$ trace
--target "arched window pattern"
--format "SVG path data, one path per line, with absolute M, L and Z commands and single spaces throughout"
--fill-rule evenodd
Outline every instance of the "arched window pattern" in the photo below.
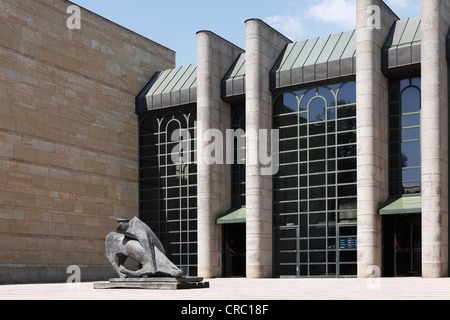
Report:
M 182 269 L 185 275 L 195 276 L 197 272 L 197 182 L 195 158 L 195 145 L 194 135 L 196 115 L 196 109 L 191 108 L 146 114 L 140 117 L 139 122 L 139 215 L 142 220 L 149 225 L 162 242 L 169 257 L 176 265 Z M 172 155 L 176 150 L 184 160 L 174 163 Z M 181 138 L 172 140 L 172 135 L 177 129 L 186 131 L 179 131 Z
M 280 130 L 280 169 L 273 179 L 273 198 L 274 250 L 275 272 L 277 276 L 295 276 L 302 277 L 325 276 L 335 277 L 356 275 L 356 92 L 355 81 L 351 81 L 279 93 L 273 97 L 273 127 Z
M 389 172 L 389 191 L 391 197 L 400 197 L 403 195 L 416 194 L 420 194 L 421 190 L 421 161 L 420 138 L 421 84 L 420 77 L 415 78 L 399 79 L 390 82 L 389 111 Z

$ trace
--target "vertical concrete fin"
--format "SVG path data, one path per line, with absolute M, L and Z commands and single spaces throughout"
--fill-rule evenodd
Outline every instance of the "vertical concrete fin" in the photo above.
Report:
M 230 67 L 243 50 L 228 41 L 209 31 L 198 31 L 197 36 L 197 176 L 198 216 L 198 275 L 204 277 L 216 277 L 221 276 L 222 268 L 222 248 L 221 227 L 216 224 L 216 219 L 230 207 L 231 195 L 231 176 L 230 165 L 219 163 L 211 163 L 206 159 L 205 148 L 212 142 L 204 131 L 220 132 L 225 138 L 225 130 L 231 127 L 231 116 L 230 105 L 221 100 L 221 81 Z M 225 159 L 225 149 L 215 151 L 222 151 L 223 159 Z
M 266 129 L 270 132 L 272 121 L 272 99 L 269 84 L 270 71 L 285 46 L 291 41 L 259 19 L 250 19 L 245 22 L 246 26 L 246 118 L 246 150 L 247 154 L 246 171 L 246 274 L 248 278 L 272 277 L 272 176 L 263 175 L 260 171 L 263 167 L 257 158 L 258 152 L 258 134 L 260 129 Z M 266 151 L 271 149 L 271 140 L 267 139 Z M 255 157 L 255 161 L 250 161 L 250 157 Z
M 447 1 L 431 0 L 421 0 L 421 81 L 422 85 L 421 92 L 422 105 L 421 114 L 421 133 L 422 141 L 421 145 L 422 211 L 422 276 L 434 278 L 448 276 L 448 121 L 448 89 L 447 84 L 448 80 L 446 54 L 446 38 L 450 23 L 450 7 Z
M 381 220 L 378 214 L 379 205 L 386 200 L 388 195 L 388 81 L 381 72 L 381 54 L 383 45 L 393 24 L 399 18 L 380 0 L 358 0 L 356 16 L 357 25 L 356 34 L 356 81 L 357 103 L 357 156 L 358 160 L 357 169 L 357 208 L 358 250 L 357 254 L 358 268 L 358 277 L 370 277 L 374 266 L 381 268 L 381 254 L 382 250 L 381 237 Z

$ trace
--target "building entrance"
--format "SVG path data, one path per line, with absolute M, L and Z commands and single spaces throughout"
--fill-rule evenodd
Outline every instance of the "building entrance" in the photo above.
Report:
M 384 227 L 384 276 L 421 276 L 421 263 L 422 259 L 421 236 L 421 219 L 420 214 L 414 214 L 410 215 L 405 215 L 385 216 L 383 221 Z
M 223 273 L 224 277 L 246 277 L 246 227 L 245 223 L 238 223 L 236 224 L 227 224 L 223 225 Z

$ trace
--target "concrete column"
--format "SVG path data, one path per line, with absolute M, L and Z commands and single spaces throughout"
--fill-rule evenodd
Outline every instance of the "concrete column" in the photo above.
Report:
M 399 19 L 381 0 L 357 0 L 356 61 L 357 122 L 357 212 L 357 230 L 358 248 L 357 253 L 358 277 L 364 278 L 372 275 L 373 271 L 381 269 L 382 265 L 382 232 L 381 219 L 378 213 L 379 206 L 388 198 L 388 81 L 381 71 L 381 49 L 394 22 Z M 373 22 L 379 22 L 378 26 Z
M 448 275 L 448 131 L 447 68 L 446 53 L 445 48 L 450 19 L 450 9 L 447 1 L 431 0 L 421 0 L 421 57 L 422 89 L 421 129 L 422 183 L 422 273 L 423 277 L 442 277 Z
M 235 60 L 244 51 L 210 31 L 198 31 L 197 36 L 197 162 L 198 230 L 198 275 L 205 277 L 216 277 L 221 276 L 222 266 L 222 242 L 221 227 L 216 224 L 216 219 L 230 208 L 231 202 L 231 174 L 230 165 L 225 165 L 225 130 L 231 128 L 231 116 L 230 105 L 222 101 L 220 87 L 221 81 Z M 211 155 L 215 158 L 212 163 Z M 211 132 L 213 136 L 205 134 Z M 221 134 L 223 139 L 218 138 Z
M 272 97 L 269 87 L 269 73 L 279 55 L 289 40 L 259 19 L 251 19 L 246 21 L 246 117 L 246 240 L 246 277 L 251 278 L 272 277 L 272 176 L 261 174 L 262 165 L 258 156 L 258 139 L 257 134 L 260 129 L 272 129 Z M 267 138 L 267 150 L 271 150 L 271 141 Z

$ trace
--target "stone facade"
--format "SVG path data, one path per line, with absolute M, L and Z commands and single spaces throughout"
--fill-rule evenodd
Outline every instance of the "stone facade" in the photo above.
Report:
M 356 77 L 357 95 L 357 177 L 358 199 L 357 205 L 358 241 L 358 275 L 362 277 L 371 276 L 374 266 L 382 267 L 382 233 L 381 218 L 378 214 L 379 208 L 388 197 L 388 80 L 381 72 L 381 50 L 393 23 L 398 19 L 382 1 L 376 0 L 365 0 L 357 2 Z M 380 29 L 374 28 L 369 28 L 367 23 L 369 15 L 366 9 L 371 6 L 377 6 L 380 10 Z
M 104 237 L 117 225 L 115 217 L 130 218 L 137 215 L 138 197 L 138 129 L 134 106 L 135 97 L 155 71 L 174 67 L 175 53 L 168 49 L 86 10 L 81 9 L 81 29 L 68 29 L 66 22 L 70 15 L 65 11 L 72 3 L 62 0 L 0 0 L 0 161 L 0 282 L 40 282 L 65 281 L 69 275 L 65 272 L 69 265 L 78 265 L 81 269 L 81 280 L 102 279 L 110 274 L 111 268 L 105 257 Z
M 389 120 L 388 99 L 389 81 L 400 74 L 404 76 L 409 72 L 399 68 L 396 74 L 384 75 L 382 68 L 382 49 L 394 25 L 400 18 L 381 0 L 357 0 L 356 5 L 356 64 L 357 120 L 357 242 L 357 276 L 363 278 L 370 277 L 383 270 L 383 225 L 379 210 L 389 197 Z M 422 1 L 421 28 L 421 57 L 422 96 L 421 143 L 422 171 L 422 277 L 442 277 L 448 275 L 448 82 L 446 54 L 445 50 L 450 18 L 449 7 L 444 1 Z M 258 19 L 251 19 L 246 21 L 245 99 L 246 109 L 246 130 L 271 129 L 271 93 L 269 86 L 268 74 L 277 57 L 289 41 Z M 246 276 L 250 278 L 270 277 L 272 273 L 272 235 L 271 206 L 272 200 L 271 179 L 260 175 L 261 166 L 249 164 L 248 159 L 257 152 L 257 144 L 247 137 L 246 192 Z
M 136 96 L 156 72 L 174 68 L 175 52 L 83 9 L 81 13 L 81 29 L 70 30 L 66 24 L 70 2 L 63 0 L 0 0 L 0 198 L 0 283 L 65 281 L 68 277 L 67 268 L 73 264 L 81 267 L 81 281 L 104 279 L 114 273 L 105 256 L 104 238 L 116 225 L 115 217 L 130 218 L 138 214 L 138 125 L 134 105 Z M 231 168 L 229 164 L 208 163 L 203 160 L 205 147 L 212 142 L 204 133 L 211 128 L 223 132 L 231 126 L 231 104 L 245 105 L 247 133 L 272 128 L 272 97 L 280 88 L 271 88 L 270 75 L 272 68 L 290 40 L 257 18 L 245 21 L 245 68 L 239 94 L 227 101 L 222 93 L 221 81 L 244 51 L 210 31 L 197 32 L 196 100 L 199 141 L 197 147 L 198 275 L 205 277 L 222 276 L 222 227 L 215 222 L 231 205 Z M 357 262 L 357 277 L 369 277 L 383 267 L 383 221 L 379 209 L 389 197 L 389 80 L 409 72 L 399 68 L 387 75 L 382 65 L 384 45 L 399 18 L 380 0 L 357 0 L 356 5 L 356 70 L 344 79 L 356 78 L 357 155 Z M 446 51 L 450 21 L 450 8 L 445 1 L 422 0 L 421 27 L 421 66 L 415 61 L 413 73 L 421 72 L 421 209 L 421 269 L 423 278 L 448 276 L 448 66 Z M 263 164 L 254 161 L 261 145 L 254 135 L 246 135 L 246 277 L 251 278 L 273 277 L 273 257 L 272 176 L 262 174 Z M 379 25 L 370 25 L 372 13 L 379 14 Z M 337 78 L 301 83 L 310 86 Z M 269 138 L 266 149 L 271 150 Z M 309 72 L 318 66 L 310 65 Z
M 263 278 L 272 276 L 272 175 L 262 175 L 263 166 L 258 156 L 257 161 L 249 161 L 250 158 L 254 158 L 259 152 L 260 141 L 255 141 L 257 134 L 246 134 L 246 141 L 246 266 L 246 275 L 250 278 Z M 246 77 L 245 81 L 246 92 L 246 131 L 257 133 L 261 129 L 266 129 L 269 133 L 272 126 L 272 97 L 269 87 L 269 73 L 275 62 L 286 45 L 291 41 L 259 19 L 248 19 L 246 23 Z M 271 140 L 267 138 L 267 150 L 271 150 Z
M 216 219 L 230 207 L 231 191 L 231 164 L 208 163 L 207 157 L 211 154 L 204 154 L 205 149 L 211 142 L 212 137 L 203 133 L 207 130 L 212 129 L 219 130 L 224 138 L 226 130 L 230 128 L 231 120 L 231 106 L 221 99 L 221 80 L 225 75 L 231 65 L 243 50 L 209 31 L 199 31 L 197 35 L 197 122 L 198 139 L 197 144 L 197 178 L 198 188 L 197 192 L 198 214 L 198 273 L 205 277 L 216 277 L 221 275 L 222 269 L 222 228 L 216 224 Z M 217 158 L 225 159 L 225 145 L 223 150 L 217 150 L 221 155 L 216 154 Z
M 448 88 L 447 83 L 448 79 L 446 55 L 446 39 L 450 24 L 450 7 L 446 1 L 428 0 L 421 2 L 422 17 L 421 34 L 422 59 L 421 63 L 422 77 L 422 109 L 421 113 L 422 157 L 422 271 L 424 277 L 440 277 L 448 275 Z

